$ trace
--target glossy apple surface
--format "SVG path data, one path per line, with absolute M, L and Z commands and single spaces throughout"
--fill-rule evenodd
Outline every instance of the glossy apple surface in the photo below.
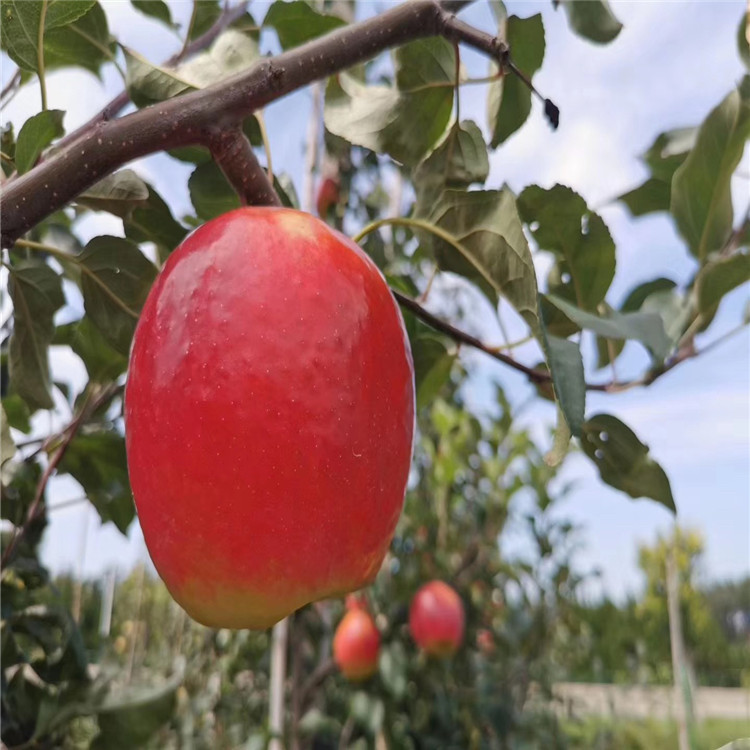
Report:
M 365 680 L 377 671 L 380 640 L 380 635 L 371 615 L 363 609 L 355 608 L 347 611 L 336 629 L 333 642 L 333 648 L 334 660 L 344 676 L 353 681 Z
M 453 588 L 441 581 L 431 581 L 420 588 L 415 595 L 410 606 L 409 619 L 409 626 L 411 634 L 418 646 L 428 654 L 439 657 L 450 656 L 456 651 L 463 639 L 465 624 L 465 617 L 463 603 Z
M 311 215 L 289 209 L 248 207 L 228 213 L 198 228 L 172 253 L 150 292 L 135 333 L 125 395 L 126 442 L 131 485 L 146 543 L 156 568 L 176 600 L 199 622 L 215 627 L 264 629 L 308 602 L 362 588 L 375 578 L 401 512 L 411 456 L 414 424 L 413 364 L 400 313 L 379 271 L 358 246 Z

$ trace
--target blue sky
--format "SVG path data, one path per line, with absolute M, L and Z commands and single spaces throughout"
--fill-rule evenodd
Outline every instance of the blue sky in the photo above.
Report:
M 625 26 L 615 43 L 599 48 L 572 35 L 561 11 L 553 11 L 549 2 L 508 2 L 509 11 L 522 16 L 543 12 L 547 43 L 545 62 L 534 83 L 561 107 L 561 126 L 552 133 L 536 104 L 528 123 L 491 156 L 490 188 L 507 183 L 516 191 L 533 182 L 547 187 L 557 182 L 572 186 L 600 211 L 618 244 L 618 270 L 608 300 L 618 304 L 632 286 L 663 274 L 684 283 L 695 270 L 666 214 L 633 221 L 611 198 L 640 183 L 647 174 L 637 158 L 663 129 L 699 123 L 741 77 L 743 71 L 735 47 L 736 29 L 745 4 L 737 2 L 612 2 L 612 7 Z M 750 572 L 750 338 L 746 330 L 709 354 L 681 366 L 649 388 L 614 396 L 590 395 L 587 412 L 608 411 L 622 418 L 647 444 L 670 476 L 681 522 L 702 529 L 707 543 L 704 574 L 709 578 L 735 577 Z M 559 511 L 586 526 L 579 566 L 602 570 L 601 588 L 617 597 L 637 588 L 636 547 L 670 528 L 670 514 L 649 501 L 634 501 L 602 484 L 585 458 L 571 456 L 562 475 L 577 484 Z M 126 540 L 111 526 L 101 527 L 94 512 L 82 505 L 55 512 L 42 549 L 46 562 L 55 570 L 77 568 L 84 548 L 83 570 L 93 576 L 112 564 L 124 570 L 148 556 L 136 524 Z M 311 95 L 305 90 L 273 104 L 266 112 L 275 169 L 289 172 L 300 191 L 303 144 Z M 118 75 L 109 70 L 102 85 L 87 72 L 54 73 L 48 80 L 49 107 L 67 108 L 66 127 L 72 131 L 122 88 Z M 126 45 L 160 61 L 179 47 L 175 36 L 134 12 L 129 3 L 103 2 L 112 29 Z M 178 213 L 190 210 L 186 184 L 189 171 L 164 155 L 137 161 L 135 168 L 170 201 Z M 478 369 L 468 396 L 478 409 L 485 406 L 490 380 L 501 382 L 515 403 L 523 402 L 530 391 L 522 378 L 470 351 L 463 356 Z M 704 344 L 738 324 L 748 293 L 747 285 L 727 297 Z M 463 88 L 460 113 L 485 127 L 486 87 Z M 520 417 L 543 441 L 555 414 L 547 403 L 538 403 Z M 4 113 L 19 124 L 38 107 L 38 89 L 30 84 Z M 732 189 L 738 212 L 750 202 L 750 161 L 747 151 Z M 83 368 L 74 356 L 60 349 L 53 354 L 55 371 L 76 382 L 83 380 Z M 81 234 L 121 233 L 121 223 L 113 217 L 98 215 L 82 221 Z M 472 325 L 489 343 L 502 341 L 491 309 L 481 310 Z M 74 480 L 62 476 L 50 484 L 50 504 L 82 495 Z M 636 375 L 647 362 L 635 345 L 630 345 L 622 359 L 619 376 Z M 480 0 L 462 16 L 488 31 L 495 25 L 486 4 Z M 508 554 L 524 554 L 523 536 L 511 525 L 501 542 Z M 473 75 L 484 75 L 488 64 L 479 54 L 464 50 L 462 60 Z M 174 17 L 185 21 L 189 3 L 172 3 Z M 57 423 L 60 414 L 37 419 L 40 430 Z M 505 305 L 502 314 L 512 333 L 519 325 Z M 388 7 L 388 3 L 365 4 L 367 14 Z M 252 3 L 254 15 L 261 17 L 268 5 Z M 3 57 L 3 82 L 13 73 Z M 534 361 L 534 352 L 520 350 L 519 357 Z M 548 261 L 541 255 L 537 265 L 542 272 Z M 591 355 L 590 342 L 584 341 L 584 353 Z M 68 319 L 76 315 L 69 310 L 60 313 Z

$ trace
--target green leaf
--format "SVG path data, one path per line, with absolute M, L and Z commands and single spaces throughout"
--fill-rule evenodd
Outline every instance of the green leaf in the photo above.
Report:
M 16 452 L 16 447 L 10 432 L 10 425 L 4 407 L 0 406 L 0 464 L 4 463 L 12 458 Z
M 486 146 L 480 129 L 473 121 L 466 120 L 459 123 L 454 123 L 438 146 L 414 171 L 413 179 L 421 206 L 431 207 L 444 188 L 467 187 L 473 183 L 485 181 L 489 173 L 489 163 Z
M 55 139 L 64 134 L 63 121 L 65 112 L 61 110 L 47 110 L 38 113 L 26 121 L 19 132 L 15 153 L 15 161 L 18 174 L 23 174 L 33 167 L 37 159 L 44 149 Z
M 229 183 L 221 170 L 212 160 L 198 166 L 191 175 L 188 182 L 188 186 L 192 203 L 198 216 L 204 220 L 209 220 L 241 206 L 239 197 Z
M 453 83 L 455 76 L 455 54 L 453 45 L 441 38 L 430 38 L 408 43 L 395 51 L 396 87 L 367 85 L 358 81 L 351 75 L 343 74 L 331 78 L 327 87 L 324 119 L 328 130 L 350 142 L 380 153 L 387 153 L 400 162 L 410 165 L 416 165 L 442 136 L 449 122 L 453 99 Z
M 107 176 L 76 198 L 76 202 L 88 208 L 98 211 L 106 211 L 124 219 L 128 217 L 136 207 L 145 205 L 149 198 L 149 188 L 133 170 L 123 169 Z
M 84 364 L 91 381 L 101 383 L 113 381 L 127 369 L 127 358 L 113 349 L 87 316 L 78 321 L 57 327 L 53 343 L 68 345 L 80 357 Z
M 553 383 L 555 396 L 570 431 L 574 436 L 580 436 L 584 420 L 586 391 L 583 363 L 579 345 L 571 341 L 549 335 L 543 326 L 541 339 L 547 362 Z
M 26 401 L 32 411 L 38 408 L 51 409 L 54 405 L 50 392 L 51 385 L 48 358 L 48 348 L 54 332 L 53 315 L 64 303 L 61 279 L 49 266 L 24 260 L 11 268 L 9 278 L 9 294 L 14 306 L 14 326 L 9 346 L 9 374 L 13 389 Z
M 422 244 L 433 252 L 441 268 L 464 276 L 474 282 L 495 302 L 499 293 L 508 299 L 536 334 L 539 327 L 536 276 L 530 252 L 517 211 L 515 197 L 508 187 L 498 191 L 475 191 L 445 190 L 431 212 L 428 221 L 452 238 L 451 243 L 426 232 L 420 232 Z
M 2 406 L 10 427 L 17 429 L 27 434 L 31 431 L 29 408 L 24 400 L 17 394 L 12 393 L 2 398 Z
M 157 273 L 156 269 L 132 242 L 122 238 L 106 236 L 92 238 L 78 257 L 82 269 L 81 284 L 86 312 L 111 346 L 123 355 L 128 354 L 138 315 Z
M 134 507 L 128 477 L 124 438 L 116 432 L 99 432 L 85 434 L 79 433 L 72 441 L 59 465 L 59 470 L 72 476 L 83 488 L 89 501 L 94 505 L 103 522 L 112 521 L 124 535 L 135 515 Z
M 622 25 L 613 14 L 607 0 L 561 0 L 567 14 L 569 24 L 575 33 L 593 42 L 600 43 L 608 43 L 615 39 L 622 28 Z
M 397 640 L 382 648 L 379 660 L 379 669 L 381 678 L 386 688 L 397 701 L 405 696 L 407 688 L 407 677 L 408 659 L 404 647 Z
M 25 70 L 36 72 L 38 65 L 38 43 L 43 4 L 42 0 L 0 0 L 0 11 L 2 22 L 0 26 L 0 45 L 17 65 Z M 45 35 L 49 30 L 62 27 L 75 21 L 88 12 L 95 4 L 95 0 L 48 0 L 44 23 Z
M 653 212 L 670 210 L 671 184 L 655 178 L 650 178 L 638 187 L 619 196 L 617 200 L 624 202 L 633 217 L 639 217 Z
M 686 127 L 671 130 L 660 133 L 646 152 L 642 155 L 642 159 L 649 168 L 653 177 L 670 184 L 676 170 L 684 161 L 688 154 L 695 144 L 699 128 L 693 127 Z
M 172 28 L 176 26 L 172 20 L 170 10 L 166 3 L 162 0 L 131 0 L 131 4 L 136 10 L 161 22 Z
M 215 40 L 210 49 L 173 69 L 162 68 L 150 62 L 134 51 L 123 47 L 126 60 L 126 87 L 131 98 L 136 105 L 141 107 L 179 95 L 188 91 L 201 89 L 249 68 L 259 57 L 258 44 L 252 37 L 230 28 L 226 30 Z
M 672 342 L 665 332 L 662 317 L 653 312 L 619 313 L 613 311 L 609 317 L 602 317 L 583 311 L 566 301 L 553 295 L 546 295 L 547 299 L 580 327 L 588 329 L 606 338 L 639 340 L 644 345 L 656 360 L 663 361 L 672 349 Z
M 738 253 L 729 257 L 709 261 L 701 270 L 697 276 L 695 283 L 697 291 L 698 309 L 701 314 L 707 317 L 713 318 L 721 300 L 725 295 L 742 284 L 750 281 L 750 254 L 744 253 Z
M 177 701 L 177 693 L 181 680 L 173 679 L 165 684 L 157 687 L 131 687 L 107 697 L 96 716 L 100 734 L 96 737 L 91 750 L 129 750 L 136 747 L 142 747 L 153 734 L 173 716 Z
M 488 119 L 491 136 L 491 147 L 496 148 L 523 125 L 531 111 L 531 91 L 515 74 L 506 74 L 499 80 L 490 84 L 488 90 Z M 500 25 L 501 31 L 505 27 L 504 40 L 509 46 L 514 64 L 531 80 L 542 64 L 545 51 L 545 40 L 544 27 L 541 14 L 536 14 L 528 18 L 520 18 L 513 15 Z M 489 70 L 491 75 L 497 73 L 498 67 L 493 62 Z
M 270 6 L 262 25 L 271 27 L 276 30 L 282 49 L 286 50 L 300 45 L 312 39 L 325 34 L 345 24 L 343 19 L 333 16 L 319 13 L 303 0 L 295 0 L 288 2 L 278 0 Z
M 180 77 L 177 71 L 161 67 L 150 62 L 133 50 L 123 47 L 126 64 L 126 88 L 131 99 L 136 106 L 143 107 L 199 88 L 198 84 Z
M 626 425 L 614 416 L 606 414 L 598 414 L 589 419 L 583 426 L 582 449 L 598 468 L 602 480 L 609 485 L 626 493 L 634 498 L 646 497 L 655 500 L 673 512 L 676 510 L 669 481 L 663 469 L 649 456 L 649 450 Z
M 192 40 L 200 36 L 210 29 L 218 19 L 221 14 L 221 8 L 219 0 L 193 0 L 196 12 L 194 22 L 188 38 Z
M 606 225 L 599 215 L 589 209 L 581 196 L 568 187 L 557 184 L 549 190 L 535 185 L 527 187 L 518 198 L 518 206 L 521 219 L 530 226 L 533 235 L 540 248 L 553 252 L 558 260 L 563 287 L 568 287 L 572 294 L 560 295 L 560 288 L 550 289 L 560 296 L 570 296 L 578 301 L 578 306 L 593 311 L 604 298 L 614 278 L 615 266 L 615 244 Z M 566 274 L 570 276 L 569 280 L 564 279 Z
M 701 126 L 694 147 L 684 162 L 675 172 L 672 183 L 671 210 L 678 228 L 694 256 L 704 263 L 709 254 L 722 249 L 732 232 L 733 211 L 730 188 L 731 177 L 741 158 L 750 132 L 750 76 L 745 76 L 740 86 L 729 94 L 708 116 Z
M 411 347 L 414 364 L 417 410 L 421 409 L 432 402 L 449 378 L 455 355 L 450 353 L 444 343 L 439 337 L 429 334 L 423 334 L 411 341 Z
M 159 256 L 163 260 L 180 244 L 186 235 L 188 230 L 179 223 L 173 216 L 168 206 L 161 197 L 150 185 L 146 185 L 148 193 L 146 202 L 135 207 L 133 211 L 122 221 L 126 237 L 136 242 L 154 242 L 159 250 Z
M 643 283 L 635 287 L 628 295 L 620 308 L 621 313 L 634 312 L 640 310 L 647 299 L 651 296 L 658 293 L 673 290 L 677 284 L 672 280 L 661 277 L 652 281 Z M 625 345 L 625 340 L 614 340 L 597 337 L 598 360 L 597 365 L 598 370 L 608 365 L 621 354 Z M 605 302 L 604 305 L 607 312 L 601 313 L 604 317 L 610 316 L 614 310 Z
M 82 67 L 98 75 L 102 64 L 114 60 L 114 54 L 111 50 L 109 32 L 106 16 L 100 4 L 96 2 L 88 12 L 69 25 L 53 29 L 46 33 L 44 41 L 45 59 L 45 68 L 49 70 L 69 66 L 77 66 Z
M 350 715 L 355 722 L 370 733 L 374 735 L 380 730 L 385 716 L 385 707 L 382 700 L 361 690 L 356 692 L 351 696 L 350 703 Z
M 737 34 L 737 42 L 739 55 L 748 70 L 750 71 L 750 23 L 749 19 L 750 15 L 746 12 L 741 18 Z
M 549 452 L 544 456 L 544 460 L 547 465 L 553 467 L 559 466 L 567 454 L 569 449 L 572 436 L 571 430 L 566 417 L 561 407 L 558 402 L 557 413 L 557 422 L 554 434 L 553 445 Z

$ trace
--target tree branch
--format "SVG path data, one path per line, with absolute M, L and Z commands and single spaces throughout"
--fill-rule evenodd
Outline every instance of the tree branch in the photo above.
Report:
M 244 205 L 270 205 L 280 206 L 281 202 L 266 172 L 259 163 L 251 144 L 238 125 L 233 129 L 217 130 L 213 135 L 209 146 L 213 158 L 236 191 Z
M 429 312 L 414 299 L 395 290 L 390 289 L 396 301 L 433 329 L 445 334 L 458 343 L 465 344 L 480 351 L 527 376 L 530 382 L 538 385 L 552 383 L 551 373 L 529 367 L 447 322 Z M 613 393 L 625 391 L 640 386 L 649 386 L 686 360 L 694 358 L 716 347 L 745 328 L 747 324 L 742 324 L 715 341 L 708 344 L 698 351 L 691 346 L 681 347 L 673 357 L 662 364 L 653 368 L 638 378 L 626 381 L 613 381 L 606 383 L 586 383 L 586 390 L 591 391 Z
M 230 25 L 239 19 L 246 12 L 249 2 L 245 0 L 236 6 L 224 9 L 212 27 L 199 37 L 183 47 L 180 51 L 162 63 L 161 68 L 172 68 L 182 61 L 205 49 Z M 56 144 L 58 148 L 64 148 L 95 128 L 99 124 L 111 120 L 122 111 L 130 101 L 130 94 L 124 89 L 92 118 L 83 125 L 66 136 Z
M 146 108 L 116 120 L 98 121 L 86 126 L 76 139 L 6 187 L 0 199 L 2 219 L 2 246 L 7 247 L 50 214 L 62 207 L 99 180 L 133 159 L 158 151 L 188 145 L 209 145 L 217 128 L 233 128 L 254 111 L 303 86 L 366 60 L 387 49 L 420 38 L 440 35 L 452 41 L 464 42 L 503 61 L 508 49 L 496 39 L 467 25 L 445 10 L 437 0 L 413 0 L 365 21 L 343 27 L 273 58 L 260 61 L 249 70 L 206 88 Z

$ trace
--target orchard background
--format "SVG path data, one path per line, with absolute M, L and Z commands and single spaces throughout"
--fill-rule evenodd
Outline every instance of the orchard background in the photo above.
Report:
M 265 747 L 278 728 L 287 747 L 715 747 L 750 732 L 747 720 L 701 721 L 697 686 L 748 687 L 748 643 L 747 282 L 750 277 L 747 143 L 750 126 L 747 19 L 742 2 L 700 6 L 668 4 L 421 2 L 399 8 L 390 3 L 189 3 L 2 0 L 2 147 L 3 330 L 2 341 L 2 741 L 9 747 Z M 332 601 L 307 606 L 288 620 L 284 727 L 269 726 L 271 633 L 211 631 L 190 622 L 147 568 L 139 541 L 125 463 L 121 398 L 131 337 L 140 307 L 160 265 L 191 228 L 240 204 L 273 201 L 266 169 L 282 202 L 315 212 L 360 242 L 400 297 L 416 366 L 418 435 L 405 509 L 384 568 L 367 596 L 383 639 L 378 675 L 358 687 L 345 682 L 331 664 L 331 638 L 344 604 Z M 677 686 L 677 721 L 602 722 L 568 712 L 555 687 L 566 681 Z M 419 585 L 436 577 L 454 585 L 468 614 L 465 644 L 449 662 L 429 660 L 417 652 L 406 630 L 407 605 Z M 666 592 L 666 569 L 674 570 L 685 653 L 672 660 Z M 621 526 L 635 516 L 648 539 L 638 553 L 639 587 L 616 574 L 636 552 Z M 113 533 L 131 534 L 119 575 L 101 575 Z M 717 459 L 670 465 L 653 443 L 670 456 L 700 454 Z M 640 133 L 627 154 L 610 134 Z M 84 534 L 64 516 L 86 507 Z M 654 434 L 630 430 L 639 413 Z M 104 524 L 87 535 L 90 508 Z M 698 532 L 671 525 L 686 515 Z

